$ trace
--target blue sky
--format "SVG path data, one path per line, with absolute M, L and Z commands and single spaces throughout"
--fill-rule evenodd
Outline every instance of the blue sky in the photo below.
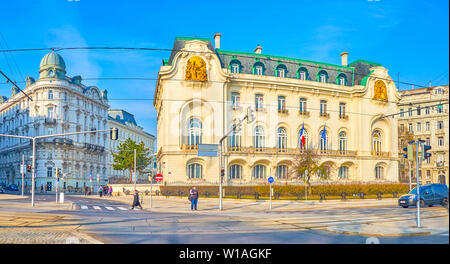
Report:
M 3 12 L 0 18 L 0 30 L 10 49 L 56 47 L 109 46 L 172 48 L 175 36 L 193 36 L 211 38 L 216 31 L 222 33 L 221 48 L 227 50 L 252 52 L 258 43 L 264 48 L 261 53 L 340 64 L 340 52 L 349 51 L 349 63 L 359 58 L 380 63 L 388 69 L 392 78 L 396 80 L 399 72 L 401 81 L 426 86 L 432 81 L 432 85 L 449 84 L 449 11 L 448 1 L 433 0 L 429 1 L 399 0 L 299 1 L 187 1 L 81 0 L 77 1 L 59 0 L 8 1 L 8 12 Z M 162 59 L 169 57 L 169 52 L 155 51 L 105 51 L 68 50 L 59 52 L 66 61 L 68 76 L 80 75 L 84 78 L 121 77 L 156 78 Z M 156 135 L 156 113 L 151 100 L 123 100 L 129 98 L 153 99 L 155 81 L 84 80 L 85 85 L 96 85 L 101 89 L 107 89 L 111 107 L 124 109 L 134 114 L 138 122 L 147 132 Z M 15 63 L 10 54 L 0 54 L 0 69 L 18 81 L 28 76 L 38 78 L 39 63 L 46 51 L 14 52 Z M 0 95 L 10 96 L 11 86 L 0 79 Z M 0 48 L 4 49 L 6 45 L 2 38 Z M 401 84 L 400 89 L 411 88 Z

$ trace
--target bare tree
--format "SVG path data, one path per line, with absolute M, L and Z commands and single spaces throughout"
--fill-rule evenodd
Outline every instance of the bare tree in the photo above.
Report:
M 300 150 L 295 156 L 292 162 L 290 169 L 290 179 L 301 179 L 308 188 L 308 194 L 311 194 L 311 176 L 315 175 L 321 179 L 328 179 L 335 165 L 331 164 L 320 163 L 321 161 L 321 157 L 318 149 L 309 148 Z

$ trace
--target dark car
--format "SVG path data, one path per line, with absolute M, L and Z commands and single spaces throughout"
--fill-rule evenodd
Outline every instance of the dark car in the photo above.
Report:
M 8 185 L 5 189 L 12 191 L 18 191 L 19 190 L 17 185 L 13 184 L 9 184 L 11 185 Z
M 448 200 L 449 194 L 447 185 L 443 184 L 430 184 L 428 185 L 420 186 L 419 191 L 420 189 L 420 206 L 422 207 L 426 206 L 441 205 L 448 208 Z M 415 188 L 407 194 L 401 196 L 398 201 L 399 205 L 404 208 L 408 208 L 408 206 L 416 206 L 417 198 L 417 189 Z
M 0 194 L 4 193 L 4 190 L 1 186 L 0 189 Z

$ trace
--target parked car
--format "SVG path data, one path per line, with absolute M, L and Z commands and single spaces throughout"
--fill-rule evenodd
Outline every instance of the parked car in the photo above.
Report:
M 1 194 L 5 193 L 3 188 L 1 186 L 0 188 L 0 194 Z
M 432 206 L 437 204 L 448 208 L 448 203 L 449 193 L 447 185 L 443 184 L 430 184 L 428 185 L 420 186 L 419 191 L 420 189 L 420 206 L 423 207 L 428 206 Z M 398 201 L 399 205 L 404 208 L 408 208 L 408 206 L 416 206 L 417 200 L 417 188 L 415 188 L 407 194 L 401 196 Z
M 9 184 L 5 189 L 12 191 L 17 191 L 19 190 L 17 185 L 13 184 Z

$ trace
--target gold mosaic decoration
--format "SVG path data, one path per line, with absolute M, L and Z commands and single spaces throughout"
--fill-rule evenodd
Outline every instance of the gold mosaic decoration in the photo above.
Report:
M 185 80 L 192 80 L 207 81 L 206 64 L 204 60 L 201 57 L 197 56 L 193 56 L 188 60 L 186 70 L 185 76 Z
M 374 85 L 374 95 L 373 99 L 379 100 L 383 100 L 387 101 L 388 100 L 387 95 L 387 88 L 385 84 L 382 80 L 377 80 Z

